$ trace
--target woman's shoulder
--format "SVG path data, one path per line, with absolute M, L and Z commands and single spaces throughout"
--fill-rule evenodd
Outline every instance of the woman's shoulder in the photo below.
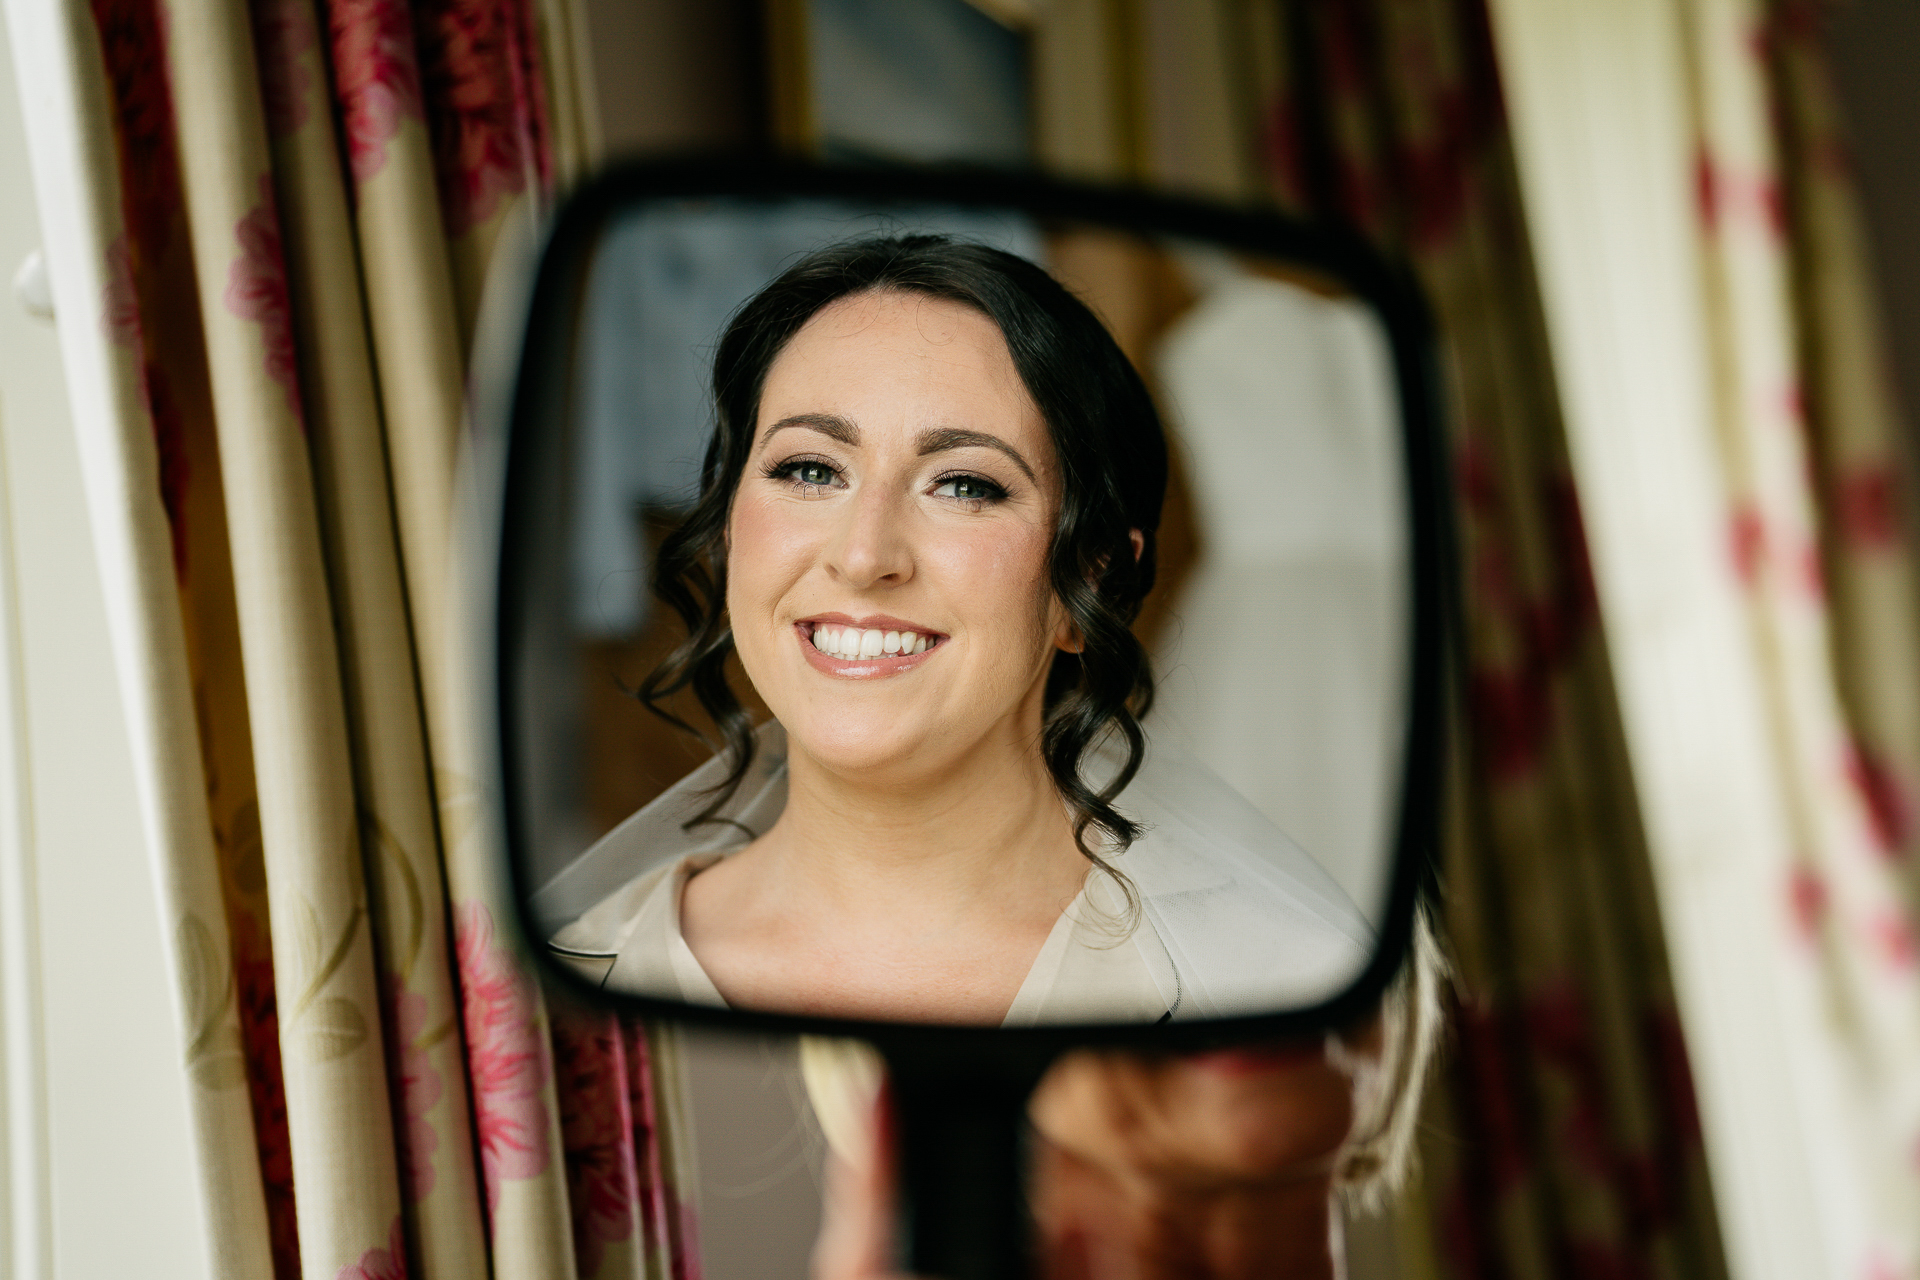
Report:
M 542 884 L 527 901 L 537 927 L 550 936 L 630 889 L 637 875 L 643 877 L 688 855 L 728 853 L 768 829 L 784 807 L 786 795 L 785 738 L 777 723 L 771 721 L 757 729 L 757 750 L 729 799 L 715 812 L 705 814 L 712 792 L 727 779 L 731 764 L 723 757 L 715 756 L 618 824 Z
M 1119 863 L 1138 893 L 1140 929 L 1150 930 L 1178 979 L 1189 1016 L 1253 1015 L 1318 1002 L 1339 992 L 1363 970 L 1373 950 L 1373 932 L 1361 914 L 1319 865 L 1290 841 L 1255 850 L 1239 844 L 1198 839 L 1198 833 L 1160 828 L 1148 833 Z
M 556 958 L 602 986 L 622 951 L 669 928 L 677 932 L 677 912 L 672 901 L 684 879 L 681 866 L 689 859 L 683 858 L 661 862 L 628 882 L 548 937 L 547 947 Z
M 1186 753 L 1164 749 L 1155 752 L 1121 801 L 1142 821 L 1143 834 L 1112 863 L 1131 882 L 1139 903 L 1140 927 L 1153 930 L 1181 984 L 1182 998 L 1190 1012 L 1203 1017 L 1262 1013 L 1328 999 L 1360 974 L 1374 949 L 1374 932 L 1367 919 L 1324 868 L 1245 797 Z
M 681 933 L 679 902 L 687 879 L 720 859 L 721 853 L 692 853 L 661 863 L 630 881 L 549 937 L 548 950 L 559 961 L 606 991 L 712 1005 L 725 1003 L 688 948 Z

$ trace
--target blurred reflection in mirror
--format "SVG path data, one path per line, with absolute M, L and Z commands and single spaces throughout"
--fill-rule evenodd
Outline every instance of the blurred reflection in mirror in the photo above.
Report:
M 883 1020 L 996 1024 L 1152 1022 L 1276 1012 L 1330 998 L 1365 967 L 1392 860 L 1408 696 L 1404 470 L 1385 338 L 1370 311 L 1307 272 L 1202 246 L 961 210 L 863 211 L 824 203 L 669 202 L 628 214 L 603 237 L 580 326 L 569 422 L 521 553 L 514 718 L 531 916 L 558 956 L 605 989 L 695 1003 Z M 724 747 L 718 757 L 642 705 L 637 693 Z M 1167 419 L 1176 482 L 1169 493 L 1160 415 Z M 1158 683 L 1137 749 L 1129 731 Z M 647 585 L 660 567 L 671 610 Z
M 1399 674 L 1405 640 L 1405 538 L 1397 418 L 1387 351 L 1373 316 L 1358 302 L 1257 273 L 1216 251 L 1189 249 L 1175 255 L 1199 300 L 1170 326 L 1154 354 L 1154 368 L 1176 444 L 1183 452 L 1201 554 L 1169 602 L 1174 621 L 1158 638 L 1155 666 L 1159 684 L 1152 724 L 1158 735 L 1187 747 L 1316 857 L 1374 920 L 1386 891 L 1406 690 Z

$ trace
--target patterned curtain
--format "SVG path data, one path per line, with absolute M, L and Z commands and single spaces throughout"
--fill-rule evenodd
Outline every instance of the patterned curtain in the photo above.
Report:
M 1724 1272 L 1683 1041 L 1586 552 L 1484 10 L 1476 0 L 1391 4 L 1345 1 L 1299 8 L 1290 24 L 1289 83 L 1271 98 L 1267 153 L 1284 202 L 1345 215 L 1415 262 L 1438 312 L 1449 391 L 1466 626 L 1443 879 L 1445 922 L 1456 970 L 1450 1052 L 1423 1129 L 1424 1204 L 1407 1215 L 1438 1275 L 1710 1277 Z
M 1912 549 L 1911 439 L 1893 402 L 1864 236 L 1819 36 L 1824 5 L 1805 0 L 1698 0 L 1686 8 L 1701 233 L 1717 359 L 1717 407 L 1737 564 L 1767 677 L 1774 756 L 1797 854 L 1786 876 L 1781 946 L 1816 1010 L 1808 1058 L 1836 1126 L 1846 1165 L 1823 1180 L 1828 1235 L 1849 1273 L 1881 1280 L 1920 1278 L 1920 906 L 1920 579 Z
M 1438 314 L 1449 398 L 1466 614 L 1442 900 L 1457 975 L 1450 1055 L 1423 1122 L 1423 1181 L 1394 1224 L 1401 1275 L 1709 1277 L 1726 1273 L 1649 861 L 1582 532 L 1486 15 L 1480 0 L 1057 0 L 1036 36 L 1041 140 L 1048 163 L 1071 171 L 1140 179 L 1348 219 L 1419 269 Z M 1920 1276 L 1920 1073 L 1920 943 L 1920 603 L 1905 495 L 1913 477 L 1875 326 L 1870 267 L 1817 39 L 1823 6 L 1810 0 L 1683 0 L 1670 8 L 1686 57 L 1708 350 L 1725 491 L 1727 566 L 1742 582 L 1763 679 L 1774 779 L 1799 852 L 1778 891 L 1781 948 L 1810 998 L 1802 1052 L 1843 1160 L 1821 1180 L 1846 1275 Z
M 561 0 L 97 0 L 43 7 L 15 35 L 27 55 L 61 63 L 60 100 L 39 123 L 71 149 L 83 250 L 50 263 L 94 309 L 60 314 L 64 355 L 87 390 L 74 407 L 156 874 L 169 913 L 185 1067 L 192 1079 L 207 1237 L 221 1276 L 385 1280 L 395 1277 L 681 1276 L 697 1273 L 673 1134 L 678 1092 L 665 1033 L 552 1008 L 514 945 L 482 804 L 454 534 L 455 478 L 470 350 L 489 260 L 585 162 L 592 143 L 576 55 L 576 14 Z
M 1042 141 L 1048 163 L 1072 171 L 1138 179 L 1350 221 L 1418 269 L 1438 317 L 1454 461 L 1466 627 L 1453 729 L 1451 804 L 1444 844 L 1443 924 L 1456 970 L 1449 1045 L 1422 1123 L 1422 1180 L 1388 1226 L 1388 1243 L 1355 1250 L 1356 1274 L 1384 1250 L 1405 1276 L 1711 1276 L 1725 1274 L 1654 892 L 1588 566 L 1485 10 L 1477 0 L 1064 0 L 1049 8 L 1037 44 Z

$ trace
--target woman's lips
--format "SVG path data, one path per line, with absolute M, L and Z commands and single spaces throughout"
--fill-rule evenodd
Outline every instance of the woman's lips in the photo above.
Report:
M 895 674 L 921 664 L 944 643 L 947 637 L 895 618 L 850 619 L 842 615 L 828 615 L 795 623 L 794 629 L 807 661 L 818 670 L 846 678 L 870 678 Z

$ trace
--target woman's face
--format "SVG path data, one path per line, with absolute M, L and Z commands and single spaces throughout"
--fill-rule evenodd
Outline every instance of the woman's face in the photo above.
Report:
M 727 607 L 744 669 L 796 745 L 833 771 L 910 775 L 943 766 L 990 739 L 1031 750 L 1040 727 L 1045 677 L 1056 647 L 1068 644 L 1072 631 L 1048 579 L 1047 558 L 1058 502 L 1058 468 L 1045 422 L 1017 373 L 1003 337 L 991 319 L 963 305 L 903 291 L 876 291 L 845 298 L 821 310 L 795 335 L 767 373 L 752 449 L 729 515 Z

